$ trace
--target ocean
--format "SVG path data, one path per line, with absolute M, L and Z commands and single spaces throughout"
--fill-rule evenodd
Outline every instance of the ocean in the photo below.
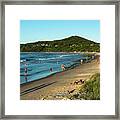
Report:
M 21 84 L 32 81 L 42 78 L 46 77 L 54 73 L 55 73 L 59 72 L 63 70 L 61 67 L 61 65 L 64 65 L 65 69 L 67 69 L 75 66 L 81 63 L 79 61 L 82 59 L 87 59 L 85 55 L 84 54 L 76 53 L 60 53 L 52 52 L 54 53 L 48 52 L 49 53 L 45 52 L 21 52 L 20 55 L 20 84 Z

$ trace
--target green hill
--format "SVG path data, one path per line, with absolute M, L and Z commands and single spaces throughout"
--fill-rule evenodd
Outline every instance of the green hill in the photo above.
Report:
M 33 43 L 20 44 L 20 51 L 23 52 L 75 52 L 73 51 L 80 52 L 99 52 L 100 50 L 100 43 L 97 43 L 81 37 L 77 36 L 73 36 L 59 40 L 47 41 L 40 41 Z

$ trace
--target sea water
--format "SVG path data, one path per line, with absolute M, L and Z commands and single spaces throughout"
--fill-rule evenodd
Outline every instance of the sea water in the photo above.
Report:
M 65 67 L 65 68 L 69 68 L 69 67 L 77 64 L 78 63 L 79 65 L 79 61 L 82 59 L 85 59 L 86 58 L 85 55 L 78 53 L 52 53 L 48 52 L 50 53 L 44 52 L 21 52 L 20 55 L 20 82 L 21 84 L 32 81 L 46 77 L 54 73 L 56 73 L 62 71 L 61 66 L 63 63 Z M 27 74 L 25 74 L 25 68 L 27 68 Z

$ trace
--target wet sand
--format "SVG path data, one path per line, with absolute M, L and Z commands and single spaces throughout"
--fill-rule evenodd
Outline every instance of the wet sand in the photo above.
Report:
M 38 80 L 29 83 L 23 84 L 20 87 L 20 99 L 23 100 L 41 100 L 45 99 L 50 100 L 63 99 L 63 97 L 59 96 L 62 94 L 67 95 L 69 91 L 75 90 L 78 86 L 79 87 L 81 86 L 79 85 L 74 84 L 74 82 L 80 80 L 80 79 L 85 81 L 89 80 L 89 79 L 93 74 L 98 73 L 100 72 L 98 60 L 96 59 L 95 59 L 88 63 L 83 63 L 83 64 L 76 67 L 72 69 L 67 70 L 62 72 L 51 75 L 48 77 Z

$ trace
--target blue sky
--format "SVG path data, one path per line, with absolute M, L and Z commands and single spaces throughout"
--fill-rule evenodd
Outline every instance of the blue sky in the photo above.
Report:
M 55 40 L 64 38 L 72 36 L 80 36 L 96 42 L 99 42 L 100 44 L 100 21 L 98 20 L 21 20 L 20 23 L 20 43 L 26 43 L 31 42 L 42 41 L 46 40 L 47 41 L 51 40 Z

